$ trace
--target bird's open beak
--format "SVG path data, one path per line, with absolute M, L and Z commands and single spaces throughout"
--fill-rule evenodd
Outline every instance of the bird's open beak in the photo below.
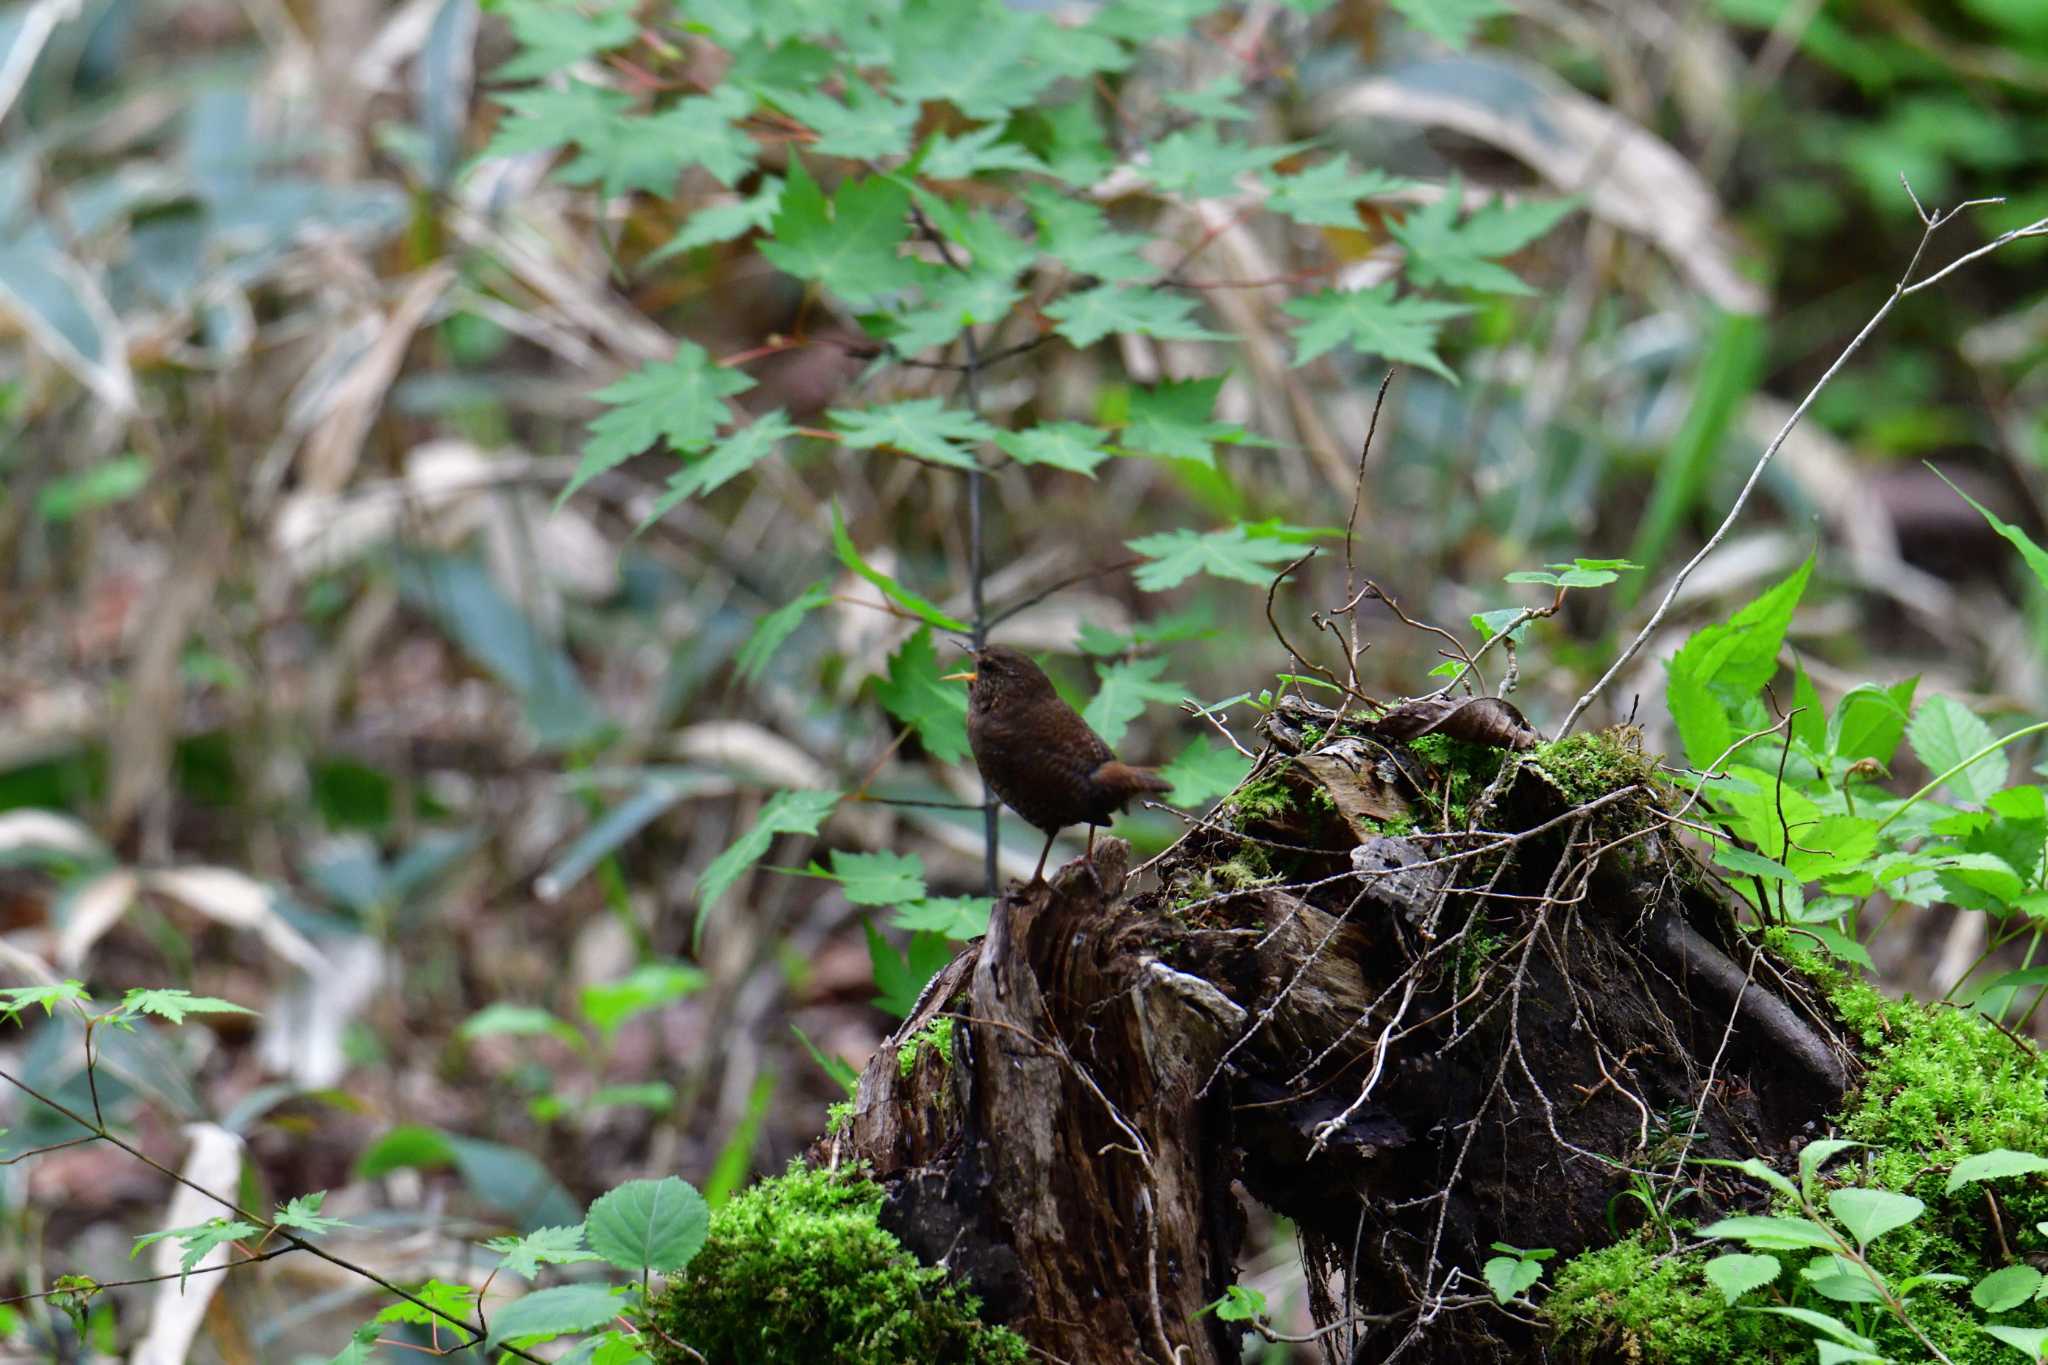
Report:
M 948 675 L 943 675 L 940 680 L 945 681 L 963 681 L 970 682 L 974 681 L 976 675 L 972 670 Z

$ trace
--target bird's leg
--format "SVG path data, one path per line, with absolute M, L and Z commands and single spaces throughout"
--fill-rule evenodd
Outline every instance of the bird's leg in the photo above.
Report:
M 1058 832 L 1056 828 L 1048 837 L 1029 885 L 1036 885 L 1043 882 L 1043 869 L 1053 843 Z
M 1092 864 L 1092 857 L 1096 826 L 1091 823 L 1088 827 L 1087 849 L 1084 857 Z

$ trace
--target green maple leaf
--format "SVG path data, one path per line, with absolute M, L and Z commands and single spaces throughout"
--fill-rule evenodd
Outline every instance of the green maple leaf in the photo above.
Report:
M 1206 736 L 1199 736 L 1169 763 L 1160 768 L 1160 775 L 1174 785 L 1166 798 L 1169 804 L 1185 808 L 1200 805 L 1235 788 L 1250 770 L 1251 760 L 1230 747 L 1216 743 Z
M 631 96 L 572 79 L 559 88 L 543 87 L 493 94 L 490 98 L 510 111 L 509 116 L 500 122 L 485 153 L 489 157 L 515 156 L 537 151 L 551 150 L 567 145 L 600 142 L 612 136 L 613 127 L 633 104 Z
M 752 97 L 734 87 L 722 86 L 709 95 L 689 98 L 650 115 L 616 115 L 601 128 L 580 139 L 581 153 L 560 171 L 560 178 L 571 185 L 599 185 L 605 195 L 620 195 L 638 189 L 667 196 L 686 167 L 701 167 L 728 188 L 752 167 L 756 148 L 750 136 L 731 122 L 751 108 Z
M 768 851 L 776 835 L 787 833 L 815 834 L 843 795 L 835 790 L 784 790 L 776 793 L 763 807 L 754 824 L 712 860 L 700 876 L 697 888 L 698 912 L 693 937 L 700 935 L 707 913 L 748 868 Z
M 181 1289 L 189 1274 L 207 1254 L 217 1247 L 260 1236 L 263 1229 L 245 1221 L 217 1217 L 200 1224 L 160 1231 L 136 1237 L 131 1252 L 131 1258 L 145 1248 L 161 1240 L 176 1239 L 181 1251 L 179 1262 Z
M 692 496 L 712 491 L 774 452 L 782 441 L 797 431 L 779 408 L 722 439 L 694 459 L 685 453 L 685 467 L 669 477 L 666 489 L 633 532 L 637 536 L 667 515 L 673 508 Z
M 1509 207 L 1497 201 L 1480 207 L 1461 223 L 1456 222 L 1460 197 L 1458 180 L 1453 178 L 1442 197 L 1389 228 L 1408 253 L 1403 272 L 1417 285 L 1441 284 L 1511 294 L 1529 294 L 1535 291 L 1495 259 L 1517 251 L 1546 232 L 1577 206 L 1573 199 L 1533 201 Z
M 536 1277 L 542 1265 L 578 1263 L 603 1259 L 584 1247 L 585 1233 L 583 1225 L 543 1227 L 520 1237 L 501 1236 L 485 1242 L 486 1248 L 500 1254 L 499 1267 L 530 1281 Z
M 917 167 L 923 176 L 938 180 L 964 180 L 983 173 L 1006 171 L 1046 174 L 1046 166 L 1025 147 L 1017 143 L 1003 140 L 1006 131 L 1003 125 L 992 124 L 958 135 L 936 134 L 924 145 Z
M 1149 239 L 1113 230 L 1104 211 L 1098 205 L 1066 195 L 1049 186 L 1035 186 L 1024 195 L 1038 225 L 1039 249 L 1078 274 L 1116 283 L 1155 273 L 1140 251 Z
M 248 1015 L 255 1012 L 241 1006 L 218 998 L 191 995 L 180 989 L 154 989 L 136 988 L 128 991 L 116 1012 L 122 1016 L 152 1015 L 174 1025 L 182 1024 L 189 1015 L 231 1013 Z M 108 1015 L 107 1022 L 122 1022 L 113 1015 Z
M 1235 101 L 1246 92 L 1243 81 L 1234 75 L 1227 75 L 1196 91 L 1169 92 L 1165 96 L 1166 103 L 1201 117 L 1222 121 L 1239 121 L 1250 118 L 1249 111 Z
M 923 899 L 926 893 L 924 867 L 917 853 L 901 854 L 892 852 L 856 853 L 834 850 L 831 854 L 830 878 L 839 882 L 848 901 L 857 905 L 894 905 Z
M 890 714 L 915 730 L 928 753 L 943 762 L 956 762 L 970 752 L 965 729 L 967 706 L 966 688 L 959 683 L 942 681 L 943 668 L 935 650 L 930 627 L 921 627 L 889 659 L 886 677 L 875 682 L 876 697 Z
M 356 1226 L 346 1220 L 327 1217 L 320 1213 L 326 1191 L 319 1191 L 296 1197 L 275 1207 L 272 1219 L 274 1226 L 313 1235 L 319 1235 Z
M 947 344 L 970 325 L 999 321 L 1026 295 L 1007 276 L 976 271 L 962 272 L 925 265 L 915 298 L 904 299 L 891 309 L 859 315 L 861 327 L 908 355 Z
M 1152 147 L 1149 162 L 1140 169 L 1142 175 L 1164 192 L 1184 194 L 1196 198 L 1221 198 L 1238 194 L 1240 177 L 1262 169 L 1301 150 L 1301 145 L 1259 145 L 1223 142 L 1212 124 L 1204 123 L 1171 135 Z
M 418 1325 L 446 1327 L 449 1318 L 466 1323 L 477 1292 L 469 1286 L 431 1279 L 411 1291 L 416 1302 L 403 1300 L 390 1305 L 379 1313 L 375 1322 L 400 1322 Z
M 1291 176 L 1268 175 L 1264 181 L 1270 190 L 1267 206 L 1301 224 L 1355 229 L 1361 225 L 1356 208 L 1360 201 L 1381 197 L 1410 187 L 1416 183 L 1375 169 L 1361 172 L 1352 170 L 1348 158 L 1339 156 Z
M 882 176 L 846 181 L 828 200 L 801 162 L 793 158 L 773 223 L 771 239 L 761 243 L 761 254 L 782 270 L 801 279 L 814 280 L 848 301 L 862 301 L 913 281 L 917 262 L 900 257 L 898 248 L 908 235 L 909 190 L 899 182 Z
M 1007 454 L 1021 463 L 1054 466 L 1093 477 L 1095 468 L 1111 456 L 1105 448 L 1107 434 L 1094 427 L 1074 422 L 1054 422 L 1019 431 L 998 432 L 995 443 Z
M 504 17 L 520 49 L 518 55 L 491 73 L 498 80 L 537 79 L 607 50 L 627 46 L 638 37 L 640 29 L 629 0 L 614 0 L 592 13 L 551 0 L 504 0 L 495 7 Z
M 1014 235 L 992 214 L 984 210 L 968 210 L 957 202 L 919 189 L 915 195 L 932 225 L 944 236 L 964 249 L 966 265 L 971 272 L 999 276 L 1006 282 L 1030 264 L 1038 251 L 1034 245 Z
M 1083 98 L 1062 104 L 1021 110 L 1012 123 L 1019 138 L 1041 161 L 1051 175 L 1072 185 L 1085 186 L 1099 182 L 1116 163 L 1116 157 L 1110 148 L 1093 98 Z
M 1063 75 L 1059 68 L 1037 57 L 1039 29 L 1050 26 L 1045 17 L 986 0 L 908 0 L 893 30 L 895 57 L 891 86 L 896 97 L 910 105 L 943 101 L 975 120 L 1000 119 L 1028 104 Z
M 862 80 L 851 78 L 846 82 L 847 99 L 844 103 L 816 90 L 777 90 L 773 96 L 774 103 L 809 127 L 818 137 L 807 149 L 814 154 L 865 160 L 900 154 L 906 150 L 919 113 L 917 106 L 883 96 Z
M 1160 679 L 1168 663 L 1162 658 L 1129 660 L 1096 667 L 1100 683 L 1097 693 L 1083 710 L 1083 718 L 1112 747 L 1122 740 L 1130 723 L 1152 702 L 1178 702 L 1186 690 L 1179 684 Z
M 878 994 L 873 1000 L 876 1005 L 899 1017 L 907 1017 L 930 978 L 951 959 L 953 951 L 951 943 L 941 934 L 929 932 L 913 933 L 906 954 L 899 955 L 872 924 L 863 919 L 863 926 L 868 942 L 872 970 Z
M 946 898 L 929 898 L 897 906 L 891 914 L 890 921 L 893 926 L 907 931 L 936 934 L 953 941 L 967 941 L 987 933 L 993 900 L 985 897 L 950 897 Z
M 735 239 L 753 231 L 766 231 L 769 227 L 779 206 L 783 183 L 779 178 L 765 177 L 755 195 L 744 198 L 727 200 L 698 209 L 685 220 L 676 236 L 648 256 L 642 264 L 643 268 L 696 248 Z
M 1216 421 L 1211 416 L 1223 379 L 1219 376 L 1201 380 L 1169 381 L 1150 389 L 1136 389 L 1131 392 L 1129 420 L 1119 438 L 1119 447 L 1132 452 L 1194 461 L 1212 467 L 1214 444 L 1270 444 L 1234 424 Z
M 726 398 L 753 387 L 754 380 L 736 370 L 716 365 L 702 348 L 685 340 L 668 362 L 651 362 L 593 395 L 610 408 L 590 423 L 581 463 L 558 499 L 558 505 L 595 476 L 663 441 L 679 452 L 698 451 L 714 439 L 718 427 L 733 417 Z
M 992 440 L 997 430 L 963 409 L 948 407 L 940 399 L 914 399 L 857 410 L 832 410 L 827 416 L 841 433 L 842 443 L 855 448 L 890 448 L 939 464 L 966 469 L 976 468 L 975 456 L 959 443 Z
M 806 615 L 832 600 L 829 582 L 821 581 L 811 585 L 795 599 L 769 613 L 760 620 L 734 656 L 739 676 L 744 681 L 758 680 L 775 654 L 800 625 Z
M 1474 29 L 1485 20 L 1513 13 L 1514 7 L 1505 0 L 1391 0 L 1392 6 L 1418 28 L 1457 49 L 1462 49 L 1469 43 Z
M 1175 586 L 1198 573 L 1264 586 L 1273 578 L 1273 566 L 1298 557 L 1302 538 L 1316 533 L 1264 523 L 1253 526 L 1238 523 L 1215 532 L 1199 533 L 1183 528 L 1126 542 L 1127 547 L 1151 561 L 1137 568 L 1133 579 L 1143 590 L 1158 591 Z
M 1288 303 L 1283 310 L 1304 323 L 1296 329 L 1296 366 L 1305 364 L 1341 343 L 1362 353 L 1425 368 L 1455 384 L 1456 378 L 1434 351 L 1441 322 L 1472 312 L 1470 306 L 1411 296 L 1396 298 L 1393 282 L 1368 289 L 1348 292 L 1330 289 Z
M 1043 311 L 1057 322 L 1056 332 L 1078 346 L 1086 347 L 1115 332 L 1130 332 L 1168 339 L 1219 340 L 1225 336 L 1202 327 L 1188 316 L 1194 309 L 1194 299 L 1147 288 L 1127 288 L 1114 284 L 1104 284 L 1049 304 Z

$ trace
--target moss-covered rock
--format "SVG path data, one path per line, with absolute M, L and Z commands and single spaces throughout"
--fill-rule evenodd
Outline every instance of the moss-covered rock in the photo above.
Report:
M 658 1365 L 679 1365 L 699 1358 L 717 1365 L 902 1365 L 906 1362 L 945 1362 L 949 1365 L 1001 1365 L 1028 1360 L 1027 1346 L 1014 1332 L 979 1320 L 979 1301 L 952 1281 L 945 1270 L 920 1265 L 876 1220 L 884 1191 L 857 1171 L 812 1169 L 795 1162 L 785 1175 L 756 1183 L 714 1213 L 706 1243 L 684 1275 L 652 1299 L 649 1318 L 667 1338 L 690 1347 L 697 1357 L 653 1341 Z

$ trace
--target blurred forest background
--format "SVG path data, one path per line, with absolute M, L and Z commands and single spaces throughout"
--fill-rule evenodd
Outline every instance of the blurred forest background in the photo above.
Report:
M 678 1173 L 718 1200 L 801 1151 L 928 972 L 986 920 L 983 829 L 947 629 L 1003 615 L 995 636 L 1037 652 L 1127 759 L 1166 764 L 1185 813 L 1228 791 L 1246 763 L 1181 703 L 1228 700 L 1237 735 L 1292 663 L 1266 620 L 1268 580 L 1314 544 L 1273 605 L 1295 645 L 1341 671 L 1341 652 L 1308 618 L 1344 602 L 1343 528 L 1357 495 L 1355 564 L 1409 615 L 1478 641 L 1471 619 L 1550 601 L 1504 575 L 1582 556 L 1644 565 L 1524 632 L 1516 704 L 1550 732 L 1721 520 L 1764 443 L 1902 277 L 1929 209 L 1987 196 L 1928 249 L 1934 265 L 2048 213 L 2048 7 L 2034 0 L 1456 0 L 947 6 L 433 0 L 34 0 L 0 12 L 0 983 L 184 987 L 261 1013 L 104 1037 L 96 1101 L 173 1167 L 200 1120 L 243 1140 L 218 1175 L 264 1200 L 315 1190 L 377 1232 L 374 1263 L 395 1280 L 463 1276 L 469 1238 L 562 1222 L 621 1179 Z M 1580 724 L 1638 723 L 1667 752 L 1662 662 L 1688 632 L 1818 556 L 1789 644 L 1824 697 L 1916 676 L 1999 726 L 2041 714 L 2048 619 L 2011 549 L 1927 465 L 2038 537 L 2048 456 L 2048 241 L 2019 241 L 1903 304 L 1820 398 L 1661 632 Z M 131 1275 L 130 1240 L 167 1220 L 168 1182 L 102 1143 L 0 1168 L 0 1298 L 67 1271 Z M 192 1359 L 325 1359 L 361 1317 L 369 1287 L 295 1256 L 232 1289 Z M 1867 945 L 1887 989 L 1942 996 L 1979 961 L 1987 917 L 1906 906 Z M 1379 697 L 1429 691 L 1445 643 L 1366 602 L 1362 683 Z M 0 1040 L 8 1074 L 89 1104 L 76 1025 L 31 1014 Z M 840 247 L 867 201 L 900 192 L 879 248 L 925 273 L 862 281 Z M 86 1322 L 93 1351 L 123 1353 L 143 1330 L 153 1289 L 97 1299 Z M 1245 1275 L 1284 1319 L 1298 1269 L 1273 1228 Z M 54 1359 L 65 1318 L 21 1304 L 0 1354 Z M 10 1090 L 0 1100 L 12 1151 L 64 1140 L 63 1124 Z M 1143 857 L 1184 827 L 1163 805 L 1118 822 Z M 1003 816 L 1001 875 L 1028 875 L 1039 835 Z M 1361 482 L 1357 456 L 1388 366 L 1398 365 Z

